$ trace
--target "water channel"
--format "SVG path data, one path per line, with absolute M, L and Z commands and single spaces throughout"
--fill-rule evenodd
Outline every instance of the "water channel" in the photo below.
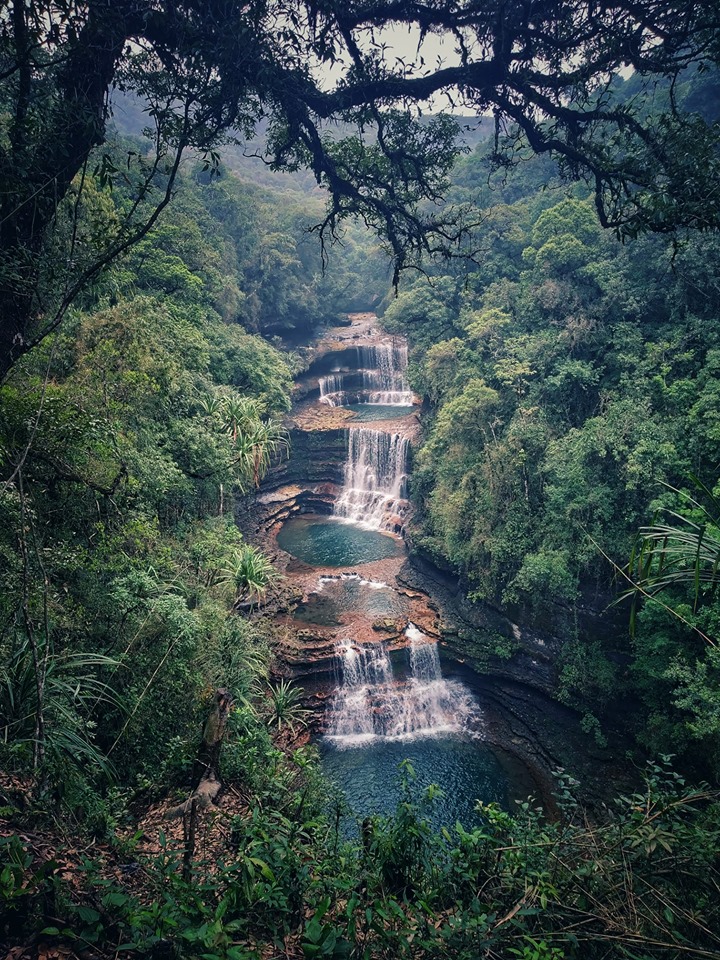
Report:
M 298 561 L 307 588 L 293 620 L 331 662 L 322 733 L 317 740 L 325 770 L 338 783 L 355 818 L 393 810 L 400 798 L 398 764 L 407 759 L 413 764 L 419 788 L 436 782 L 444 792 L 432 815 L 437 823 L 473 822 L 476 800 L 496 801 L 506 806 L 512 789 L 501 758 L 484 737 L 483 707 L 477 696 L 461 680 L 445 677 L 433 614 L 426 598 L 403 589 L 395 578 L 407 551 L 401 535 L 409 513 L 408 490 L 413 429 L 417 425 L 414 396 L 407 382 L 407 348 L 403 341 L 370 329 L 365 342 L 343 351 L 337 367 L 317 376 L 314 416 L 340 408 L 354 415 L 347 422 L 342 485 L 332 498 L 332 514 L 295 513 L 279 530 L 276 544 Z

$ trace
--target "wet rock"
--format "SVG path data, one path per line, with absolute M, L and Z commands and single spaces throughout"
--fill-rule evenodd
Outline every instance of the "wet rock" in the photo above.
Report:
M 384 524 L 384 528 L 389 531 L 398 534 L 402 534 L 405 524 L 405 522 L 398 514 L 388 516 L 388 517 Z
M 405 627 L 407 625 L 407 621 L 403 622 L 395 619 L 387 618 L 378 618 L 372 624 L 373 631 L 396 635 L 400 633 Z
M 501 612 L 487 605 L 470 602 L 460 588 L 457 578 L 415 554 L 411 554 L 403 565 L 398 578 L 402 586 L 409 590 L 421 590 L 432 595 L 434 604 L 439 614 L 441 636 L 446 647 L 457 657 L 467 662 L 482 674 L 513 680 L 535 688 L 545 695 L 553 696 L 558 688 L 558 658 L 561 642 L 557 637 L 539 634 L 527 628 L 521 628 Z

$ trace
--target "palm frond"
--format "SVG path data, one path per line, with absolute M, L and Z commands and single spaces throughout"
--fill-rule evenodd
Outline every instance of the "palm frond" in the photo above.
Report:
M 652 598 L 665 591 L 673 589 L 690 590 L 694 609 L 698 607 L 701 599 L 714 597 L 720 583 L 720 502 L 702 482 L 692 476 L 693 482 L 706 500 L 707 505 L 688 493 L 666 484 L 667 488 L 680 498 L 687 511 L 665 509 L 661 512 L 662 520 L 641 528 L 623 575 L 633 584 L 622 596 L 632 596 L 631 631 L 634 626 L 637 601 L 642 597 Z

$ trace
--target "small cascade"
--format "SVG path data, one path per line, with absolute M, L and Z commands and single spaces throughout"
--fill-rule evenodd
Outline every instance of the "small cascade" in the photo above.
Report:
M 341 682 L 331 707 L 329 735 L 337 739 L 358 744 L 375 737 L 385 735 L 388 716 L 394 712 L 394 704 L 390 704 L 394 691 L 394 680 L 392 666 L 387 652 L 383 645 L 361 646 L 353 644 L 351 640 L 345 639 L 337 643 L 336 654 L 341 666 Z
M 414 678 L 423 683 L 430 684 L 442 680 L 442 674 L 437 643 L 433 642 L 414 625 L 410 623 L 404 633 L 410 641 L 409 649 L 411 673 Z
M 354 403 L 372 405 L 411 407 L 414 399 L 407 380 L 408 351 L 406 343 L 392 341 L 357 347 L 357 365 L 354 370 L 336 371 L 318 379 L 320 402 L 331 407 L 346 406 Z
M 348 456 L 345 467 L 344 485 L 334 511 L 336 517 L 369 529 L 380 530 L 387 526 L 397 525 L 397 517 L 401 518 L 406 506 L 409 441 L 400 435 L 366 428 L 354 428 L 348 431 Z
M 330 406 L 342 406 L 346 403 L 343 385 L 344 381 L 343 375 L 338 373 L 334 373 L 327 376 L 319 378 L 320 402 Z
M 349 581 L 372 590 L 385 590 L 389 589 L 388 584 L 383 581 L 366 580 L 356 573 L 342 573 L 335 576 L 323 576 L 319 577 L 315 591 L 317 593 L 321 593 L 326 585 L 341 582 L 345 582 Z
M 472 695 L 461 683 L 445 680 L 442 676 L 437 645 L 411 623 L 405 631 L 409 642 L 409 677 L 403 681 L 396 681 L 388 652 L 383 644 L 359 645 L 346 638 L 335 647 L 340 666 L 341 682 L 330 709 L 328 736 L 342 746 L 356 746 L 373 739 L 395 740 L 469 730 L 471 722 L 479 717 Z
M 366 397 L 364 402 L 375 405 L 413 406 L 413 395 L 406 378 L 408 363 L 407 343 L 394 341 L 389 343 L 380 343 L 370 346 L 358 347 L 358 364 L 363 376 L 363 386 Z

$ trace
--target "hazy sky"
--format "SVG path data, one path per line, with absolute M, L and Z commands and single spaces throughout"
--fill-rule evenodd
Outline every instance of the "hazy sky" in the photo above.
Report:
M 386 58 L 390 64 L 395 60 L 401 60 L 407 65 L 414 65 L 414 75 L 431 72 L 442 66 L 447 67 L 459 63 L 459 57 L 455 50 L 455 42 L 453 38 L 443 37 L 433 34 L 425 35 L 419 51 L 420 30 L 416 27 L 411 29 L 406 26 L 398 26 L 374 31 L 375 44 L 386 45 Z M 341 69 L 329 70 L 323 68 L 321 72 L 324 80 L 323 85 L 331 88 L 339 76 Z M 431 110 L 451 110 L 452 106 L 445 95 L 439 94 L 430 105 Z M 367 47 L 367 41 L 361 45 Z

